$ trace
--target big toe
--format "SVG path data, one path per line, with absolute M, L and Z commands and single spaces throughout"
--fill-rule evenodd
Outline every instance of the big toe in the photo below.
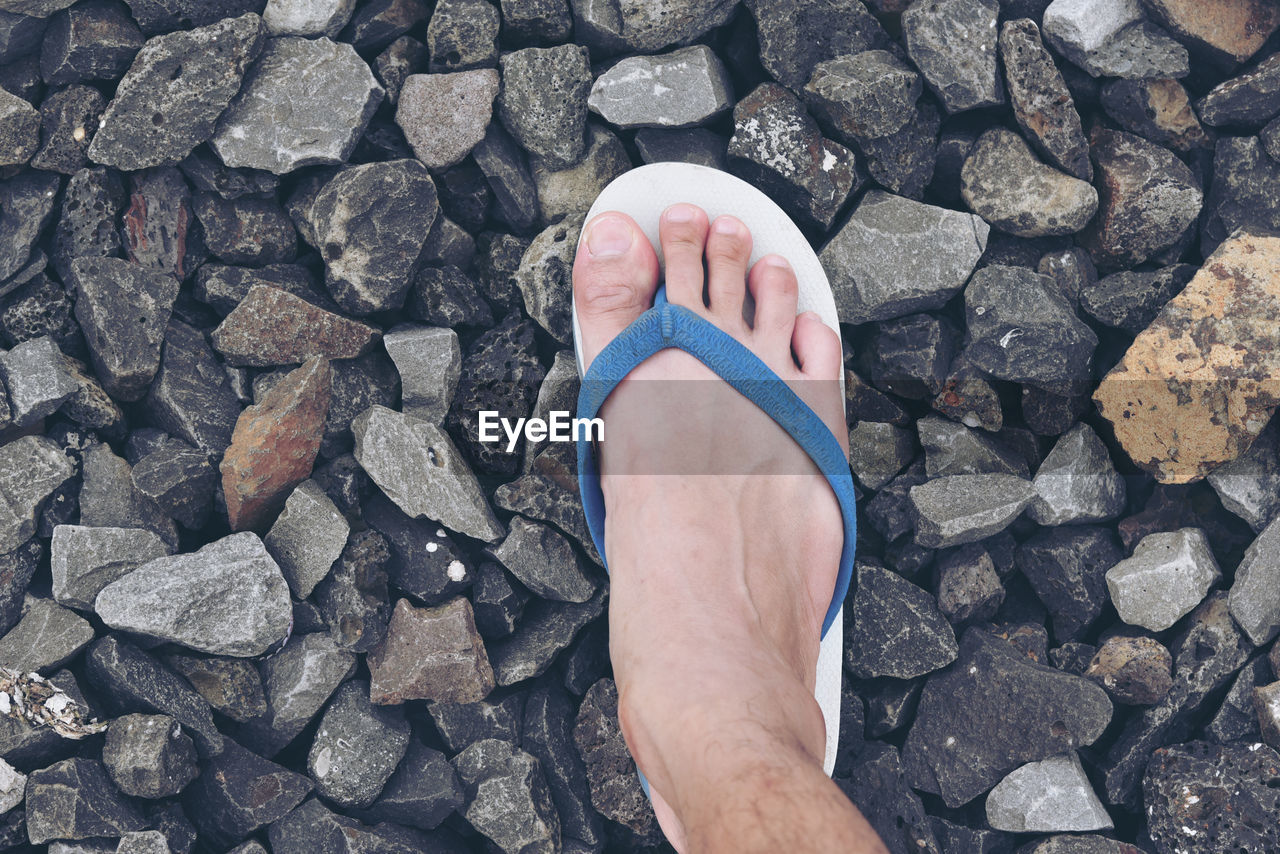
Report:
M 612 339 L 652 305 L 657 285 L 659 269 L 655 252 L 647 237 L 631 218 L 618 212 L 606 212 L 597 216 L 585 225 L 573 269 L 573 289 L 575 305 L 582 336 L 581 345 L 585 368 Z

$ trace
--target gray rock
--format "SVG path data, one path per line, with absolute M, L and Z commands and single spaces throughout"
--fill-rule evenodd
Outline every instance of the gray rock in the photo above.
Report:
M 748 0 L 744 3 L 757 23 L 760 61 L 766 71 L 782 85 L 798 92 L 810 78 L 819 63 L 842 56 L 888 47 L 889 39 L 878 21 L 860 0 L 842 0 L 816 5 L 798 0 Z
M 76 289 L 75 315 L 86 338 L 95 371 L 109 393 L 119 400 L 133 401 L 142 397 L 159 369 L 163 339 L 178 292 L 179 282 L 173 276 L 116 258 L 104 257 L 84 257 L 72 261 L 72 281 Z
M 656 820 L 647 797 L 641 787 L 634 762 L 623 737 L 618 719 L 618 693 L 613 679 L 603 678 L 589 688 L 578 711 L 573 730 L 574 742 L 585 766 L 592 804 L 601 815 L 628 828 L 639 835 L 647 835 L 656 829 Z
M 355 457 L 379 487 L 409 515 L 429 517 L 458 532 L 491 542 L 503 536 L 503 532 L 476 480 L 447 434 L 433 424 L 375 405 L 358 416 L 352 424 L 356 442 Z
M 558 686 L 548 685 L 534 689 L 525 705 L 521 747 L 539 761 L 561 824 L 562 840 L 575 839 L 590 848 L 604 842 L 603 822 L 591 807 L 590 791 L 585 764 L 573 739 L 576 711 L 568 694 Z
M 1113 828 L 1113 823 L 1094 791 L 1075 751 L 1027 764 L 1011 772 L 993 788 L 986 800 L 987 821 L 994 829 L 1018 833 L 1032 832 L 1091 831 Z
M 340 687 L 321 720 L 308 756 L 307 767 L 320 795 L 344 807 L 365 808 L 373 803 L 403 757 L 410 741 L 409 725 L 401 708 L 373 707 L 368 700 L 369 683 L 353 680 Z
M 235 99 L 221 116 L 210 145 L 227 166 L 261 169 L 280 175 L 308 165 L 346 163 L 385 93 L 366 64 L 350 45 L 323 38 L 311 39 L 284 37 L 269 40 Z
M 1230 591 L 1229 607 L 1232 616 L 1254 644 L 1263 645 L 1280 633 L 1280 560 L 1276 559 L 1280 546 L 1280 522 L 1272 521 L 1258 536 L 1248 548 L 1236 571 L 1235 579 Z
M 502 123 L 520 145 L 532 154 L 540 156 L 554 169 L 566 168 L 577 162 L 585 152 L 585 133 L 588 108 L 587 103 L 592 77 L 586 49 L 575 45 L 564 45 L 551 48 L 527 48 L 507 54 L 501 60 L 503 87 L 497 101 L 498 113 Z
M 164 834 L 157 830 L 130 832 L 123 834 L 115 850 L 116 854 L 171 854 L 171 849 L 168 840 Z
M 484 137 L 492 118 L 494 101 L 500 89 L 500 79 L 495 69 L 479 69 L 451 74 L 414 74 L 407 77 L 401 89 L 395 119 L 414 151 L 415 156 L 432 170 L 443 170 L 461 162 Z
M 220 456 L 229 445 L 234 426 L 241 410 L 240 404 L 217 360 L 201 332 L 181 321 L 171 320 L 166 333 L 160 368 L 144 403 L 144 409 L 155 425 L 209 453 Z
M 1101 614 L 1107 602 L 1105 573 L 1124 557 L 1113 533 L 1108 528 L 1080 525 L 1040 530 L 1016 548 L 1015 557 L 1017 567 L 1050 613 L 1055 640 L 1069 642 L 1084 635 Z
M 915 455 L 915 443 L 909 430 L 882 422 L 860 421 L 848 433 L 851 464 L 859 483 L 869 490 L 878 490 L 884 486 L 909 464 Z
M 1180 292 L 1198 269 L 1191 264 L 1177 264 L 1152 271 L 1123 270 L 1104 277 L 1084 287 L 1080 293 L 1080 307 L 1086 314 L 1105 325 L 1121 329 L 1135 336 L 1148 327 L 1166 303 Z
M 0 553 L 13 552 L 35 534 L 37 518 L 45 501 L 74 474 L 73 464 L 54 442 L 44 437 L 24 436 L 0 446 Z
M 175 439 L 172 444 L 162 447 L 140 459 L 130 472 L 135 490 L 184 527 L 191 530 L 202 528 L 209 517 L 219 479 L 217 470 L 212 465 L 207 454 Z
M 132 170 L 180 162 L 199 144 L 213 136 L 215 123 L 239 90 L 246 70 L 262 50 L 264 33 L 260 17 L 250 14 L 186 31 L 176 32 L 150 39 L 138 53 L 107 108 L 87 154 L 96 163 Z
M 234 846 L 249 834 L 278 820 L 300 803 L 312 789 L 311 780 L 259 756 L 227 738 L 224 751 L 204 767 L 203 772 L 184 794 L 184 801 L 197 828 L 205 838 L 222 847 Z
M 57 344 L 47 335 L 21 342 L 8 352 L 0 352 L 0 373 L 8 392 L 8 401 L 13 424 L 20 427 L 29 426 L 55 411 L 66 401 L 80 390 Z
M 32 844 L 39 845 L 54 839 L 75 840 L 97 837 L 117 837 L 126 832 L 144 830 L 146 822 L 134 806 L 124 799 L 112 784 L 100 762 L 85 758 L 74 758 L 64 760 L 31 773 L 28 778 L 25 806 L 28 836 Z
M 956 665 L 930 677 L 924 687 L 917 716 L 903 746 L 903 762 L 909 783 L 916 789 L 940 795 L 947 806 L 961 806 L 981 794 L 1018 766 L 1093 743 L 1104 731 L 1112 716 L 1112 706 L 1103 690 L 1087 680 L 1030 661 L 1007 643 L 978 628 L 969 628 L 960 640 L 960 655 Z
M 926 4 L 914 4 L 903 13 L 902 24 L 907 52 L 929 86 L 950 113 L 1003 104 L 1005 93 L 997 67 L 997 19 L 1000 9 L 996 0 L 934 0 Z
M 930 594 L 891 571 L 865 564 L 858 564 L 856 586 L 849 612 L 849 633 L 846 639 L 845 666 L 859 678 L 887 676 L 899 679 L 912 679 L 942 668 L 954 661 L 958 651 L 954 632 Z
M 915 542 L 930 548 L 943 548 L 977 541 L 1000 532 L 1011 523 L 1033 500 L 1035 493 L 1030 481 L 1011 475 L 997 474 L 958 475 L 940 478 L 912 487 L 909 494 L 915 521 Z
M 40 114 L 30 103 L 0 88 L 0 166 L 8 166 L 24 164 L 29 160 L 39 147 L 41 122 Z
M 513 228 L 522 231 L 530 230 L 538 221 L 539 211 L 536 187 L 530 174 L 525 154 L 498 122 L 491 122 L 483 140 L 473 149 L 472 156 L 488 183 L 502 219 Z
M 1112 601 L 1120 618 L 1127 623 L 1158 632 L 1168 628 L 1199 605 L 1221 574 L 1203 530 L 1199 528 L 1184 528 L 1177 531 L 1148 534 L 1136 545 L 1132 556 L 1118 563 L 1107 572 L 1106 578 Z
M 517 693 L 495 702 L 481 700 L 474 702 L 456 703 L 445 701 L 429 701 L 426 706 L 433 723 L 447 752 L 455 755 L 474 743 L 484 739 L 497 739 L 516 744 L 521 742 L 525 694 Z
M 1266 743 L 1274 747 L 1280 744 L 1280 681 L 1268 685 L 1255 688 L 1253 692 L 1253 698 L 1259 724 L 1261 736 Z
M 320 711 L 333 693 L 354 672 L 357 661 L 355 654 L 341 649 L 328 634 L 316 633 L 291 637 L 280 652 L 264 660 L 261 666 L 261 675 L 268 708 L 266 716 L 248 723 L 244 732 L 245 741 L 267 756 L 274 756 L 298 735 Z
M 961 171 L 961 193 L 966 205 L 995 228 L 1020 237 L 1035 237 L 1073 234 L 1083 229 L 1098 210 L 1098 192 L 1088 183 L 1051 167 L 1039 161 L 1022 138 L 1007 129 L 993 128 L 983 133 L 966 158 Z
M 48 672 L 64 664 L 95 639 L 95 631 L 89 623 L 69 609 L 61 607 L 48 599 L 36 598 L 29 601 L 26 610 L 18 624 L 0 639 L 0 659 L 7 667 L 24 672 L 40 671 Z
M 405 159 L 347 167 L 325 183 L 304 215 L 314 238 L 309 238 L 325 259 L 326 285 L 337 303 L 348 312 L 360 315 L 401 308 L 414 277 L 432 224 L 440 213 L 435 187 L 426 168 L 417 160 Z
M 1033 481 L 1037 496 L 1028 509 L 1029 518 L 1043 525 L 1058 525 L 1105 521 L 1116 517 L 1124 510 L 1126 495 L 1124 479 L 1116 472 L 1105 447 L 1091 427 L 1082 423 L 1061 436 L 1038 470 Z
M 559 342 L 566 345 L 572 342 L 572 329 L 570 307 L 572 299 L 572 270 L 582 224 L 582 215 L 576 215 L 569 220 L 549 227 L 534 238 L 522 258 L 515 279 L 528 314 Z
M 464 793 L 455 771 L 443 753 L 426 746 L 416 739 L 410 738 L 404 757 L 386 783 L 376 801 L 367 811 L 368 816 L 379 821 L 390 821 L 426 830 L 432 830 L 465 804 Z
M 114 454 L 109 445 L 99 444 L 87 448 L 82 454 L 82 484 L 79 496 L 81 525 L 93 527 L 133 528 L 147 529 L 155 533 L 172 549 L 176 549 L 178 542 L 176 525 L 152 502 L 132 484 L 131 468 L 126 460 Z
M 0 759 L 0 813 L 7 813 L 23 802 L 27 775 L 18 772 L 4 760 Z
M 1269 424 L 1242 455 L 1210 472 L 1206 479 L 1216 492 L 1224 507 L 1247 522 L 1259 534 L 1280 512 L 1280 424 Z
M 482 699 L 494 688 L 494 674 L 482 639 L 476 630 L 470 600 L 459 596 L 435 608 L 415 608 L 405 599 L 399 599 L 392 615 L 385 641 L 370 653 L 368 660 L 371 677 L 371 700 L 381 705 L 396 704 L 415 699 L 433 699 L 448 702 L 474 702 Z
M 450 408 L 461 369 L 461 351 L 456 333 L 451 329 L 404 325 L 393 328 L 384 335 L 383 342 L 388 354 L 395 363 L 401 380 L 402 396 L 402 411 L 407 415 L 436 424 L 442 423 Z
M 895 55 L 885 50 L 871 50 L 818 63 L 804 88 L 803 97 L 815 117 L 831 127 L 839 141 L 852 145 L 859 139 L 884 137 L 900 130 L 916 117 L 916 103 L 923 89 L 920 75 Z
M 487 0 L 440 0 L 432 11 L 426 34 L 426 42 L 429 52 L 429 71 L 434 72 L 454 72 L 498 65 L 499 10 Z
M 1089 181 L 1092 177 L 1088 142 L 1078 113 L 1063 77 L 1042 42 L 1039 29 L 1031 19 L 1004 22 L 999 41 L 1009 95 L 1015 118 L 1028 140 L 1047 157 L 1051 164 L 1082 180 Z
M 864 196 L 847 223 L 832 237 L 819 256 L 831 279 L 841 321 L 849 324 L 888 319 L 927 309 L 940 308 L 963 287 L 985 249 L 989 227 L 979 217 L 925 204 L 873 189 Z
M 61 180 L 57 175 L 40 172 L 26 172 L 0 183 L 0 282 L 11 279 L 27 265 L 38 237 L 52 217 Z
M 1222 136 L 1217 140 L 1213 161 L 1214 170 L 1209 194 L 1206 200 L 1201 232 L 1201 252 L 1210 253 L 1235 230 L 1242 228 L 1255 233 L 1270 233 L 1280 227 L 1280 163 L 1269 157 L 1259 140 L 1253 137 Z
M 168 716 L 132 714 L 116 719 L 109 728 L 103 748 L 103 762 L 109 775 L 122 792 L 137 797 L 152 799 L 170 797 L 182 791 L 199 773 L 194 745 L 176 720 Z
M 611 124 L 624 129 L 644 127 L 686 127 L 703 124 L 732 105 L 732 85 L 724 65 L 712 50 L 704 45 L 696 45 L 660 55 L 629 57 L 620 61 L 598 77 L 591 87 L 588 102 L 589 109 Z
M 41 106 L 42 138 L 41 146 L 31 160 L 32 167 L 72 175 L 87 164 L 87 149 L 91 141 L 91 137 L 106 106 L 106 101 L 98 91 L 90 86 L 72 85 L 47 97 Z
M 1058 393 L 1079 393 L 1089 380 L 1092 355 L 1097 345 L 1097 335 L 1078 318 L 1053 281 L 1025 268 L 993 265 L 975 273 L 965 291 L 965 313 L 967 329 L 966 358 L 976 367 L 997 378 L 1031 385 Z
M 1253 127 L 1263 124 L 1280 112 L 1280 59 L 1273 56 L 1267 58 L 1249 71 L 1222 82 L 1196 103 L 1197 113 L 1205 123 L 1215 127 L 1238 125 Z
M 112 255 L 119 251 L 121 243 L 115 222 L 125 200 L 124 187 L 117 173 L 104 167 L 81 169 L 69 179 L 64 190 L 61 211 L 54 232 L 53 266 L 64 281 L 70 281 L 72 260 L 78 257 Z
M 734 133 L 730 140 L 727 155 L 732 171 L 765 191 L 790 214 L 824 229 L 830 227 L 838 210 L 860 183 L 855 154 L 842 145 L 824 138 L 816 121 L 810 117 L 797 97 L 779 85 L 765 82 L 738 102 L 733 111 Z
M 268 552 L 277 563 L 293 594 L 301 600 L 309 597 L 317 584 L 328 575 L 333 564 L 341 555 L 350 531 L 350 524 L 315 480 L 308 479 L 299 484 L 286 499 L 283 511 L 278 516 L 263 541 Z
M 727 138 L 704 128 L 674 129 L 645 128 L 637 131 L 634 140 L 643 163 L 668 162 L 687 162 L 727 171 Z
M 616 135 L 599 125 L 590 122 L 587 128 L 588 143 L 586 151 L 579 163 L 565 169 L 553 170 L 543 158 L 533 157 L 530 164 L 533 180 L 536 186 L 538 207 L 543 222 L 554 223 L 585 214 L 602 190 L 616 177 L 629 170 L 633 166 L 625 147 Z M 722 141 L 720 167 L 724 166 Z
M 1042 24 L 1045 37 L 1059 53 L 1092 75 L 1130 78 L 1183 77 L 1189 72 L 1187 51 L 1159 27 L 1145 20 L 1138 0 L 1111 2 L 1107 0 L 1054 0 L 1045 10 Z
M 465 788 L 468 803 L 463 815 L 473 827 L 493 842 L 506 854 L 551 854 L 559 849 L 560 823 L 538 760 L 505 741 L 487 739 L 475 743 L 454 758 L 453 764 Z
M 511 520 L 509 533 L 502 543 L 489 549 L 490 553 L 532 592 L 546 599 L 580 603 L 588 601 L 596 591 L 596 584 L 584 574 L 582 567 L 568 540 L 549 526 L 529 521 L 517 516 Z
M 686 44 L 699 38 L 709 30 L 726 23 L 737 6 L 733 0 L 654 0 L 644 3 L 634 2 L 601 4 L 592 0 L 569 0 L 573 13 L 575 38 L 591 48 L 607 53 L 652 53 L 674 43 Z
M 1003 473 L 1028 478 L 1030 474 L 1026 461 L 1013 449 L 986 434 L 949 420 L 930 415 L 918 420 L 915 425 L 925 454 L 925 473 L 930 478 L 967 474 Z
M 263 22 L 270 34 L 274 36 L 290 35 L 311 37 L 320 36 L 335 38 L 349 20 L 355 5 L 355 0 L 268 0 L 262 15 Z
M 1203 729 L 1208 740 L 1223 744 L 1247 739 L 1256 740 L 1261 737 L 1258 716 L 1253 700 L 1254 687 L 1267 684 L 1273 673 L 1266 656 L 1258 655 L 1241 669 L 1224 697 L 1221 705 Z
M 174 642 L 208 653 L 241 656 L 258 656 L 288 635 L 292 619 L 287 586 L 279 568 L 256 535 L 246 532 L 227 536 L 191 554 L 157 558 L 103 588 L 94 603 L 97 614 L 108 626 Z
M 953 625 L 992 619 L 1005 597 L 1005 589 L 990 555 L 979 544 L 969 544 L 940 560 L 938 568 L 938 608 Z
M 561 603 L 536 599 L 530 604 L 514 633 L 508 637 L 491 644 L 490 656 L 497 685 L 507 686 L 540 676 L 548 670 L 557 656 L 567 648 L 582 629 L 601 615 L 605 606 L 605 590 L 597 591 L 591 599 L 583 603 Z

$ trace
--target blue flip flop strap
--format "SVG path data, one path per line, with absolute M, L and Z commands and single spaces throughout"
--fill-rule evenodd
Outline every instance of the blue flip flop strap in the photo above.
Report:
M 678 348 L 694 356 L 777 422 L 812 459 L 833 489 L 842 513 L 844 538 L 834 594 L 822 627 L 823 638 L 833 623 L 848 590 L 852 573 L 856 536 L 855 493 L 847 457 L 829 427 L 770 368 L 740 342 L 690 310 L 667 302 L 664 286 L 658 290 L 654 305 L 609 343 L 592 362 L 582 382 L 578 403 L 578 418 L 594 418 L 610 393 L 641 362 L 663 349 Z M 604 560 L 605 509 L 596 456 L 590 440 L 581 436 L 577 443 L 579 485 L 586 519 L 597 550 Z

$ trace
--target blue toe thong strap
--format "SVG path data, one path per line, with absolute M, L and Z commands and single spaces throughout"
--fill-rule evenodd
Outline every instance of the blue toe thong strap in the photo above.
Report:
M 848 590 L 853 566 L 856 536 L 855 493 L 847 457 L 829 427 L 799 396 L 747 347 L 696 313 L 667 301 L 664 288 L 659 288 L 654 305 L 612 340 L 592 362 L 583 379 L 577 405 L 578 418 L 594 418 L 610 393 L 641 362 L 663 349 L 675 347 L 694 356 L 777 422 L 811 458 L 833 489 L 842 513 L 844 538 L 834 594 L 822 626 L 823 638 L 833 623 Z M 595 448 L 584 434 L 576 442 L 580 492 L 589 529 L 598 552 L 604 558 L 605 509 Z

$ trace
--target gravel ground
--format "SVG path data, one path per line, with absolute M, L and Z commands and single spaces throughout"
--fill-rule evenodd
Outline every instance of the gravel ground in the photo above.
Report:
M 521 440 L 513 451 L 478 439 L 480 409 L 518 418 L 572 408 L 577 392 L 568 307 L 572 254 L 587 206 L 610 179 L 639 164 L 679 159 L 729 170 L 766 191 L 804 228 L 831 278 L 845 335 L 852 466 L 861 494 L 857 579 L 846 603 L 846 685 L 836 781 L 897 854 L 1280 852 L 1280 437 L 1270 424 L 1280 386 L 1280 8 L 1266 0 L 326 0 L 0 0 L 0 801 L 0 850 L 174 854 L 667 851 L 622 742 L 607 658 L 606 579 L 582 519 L 570 445 Z

